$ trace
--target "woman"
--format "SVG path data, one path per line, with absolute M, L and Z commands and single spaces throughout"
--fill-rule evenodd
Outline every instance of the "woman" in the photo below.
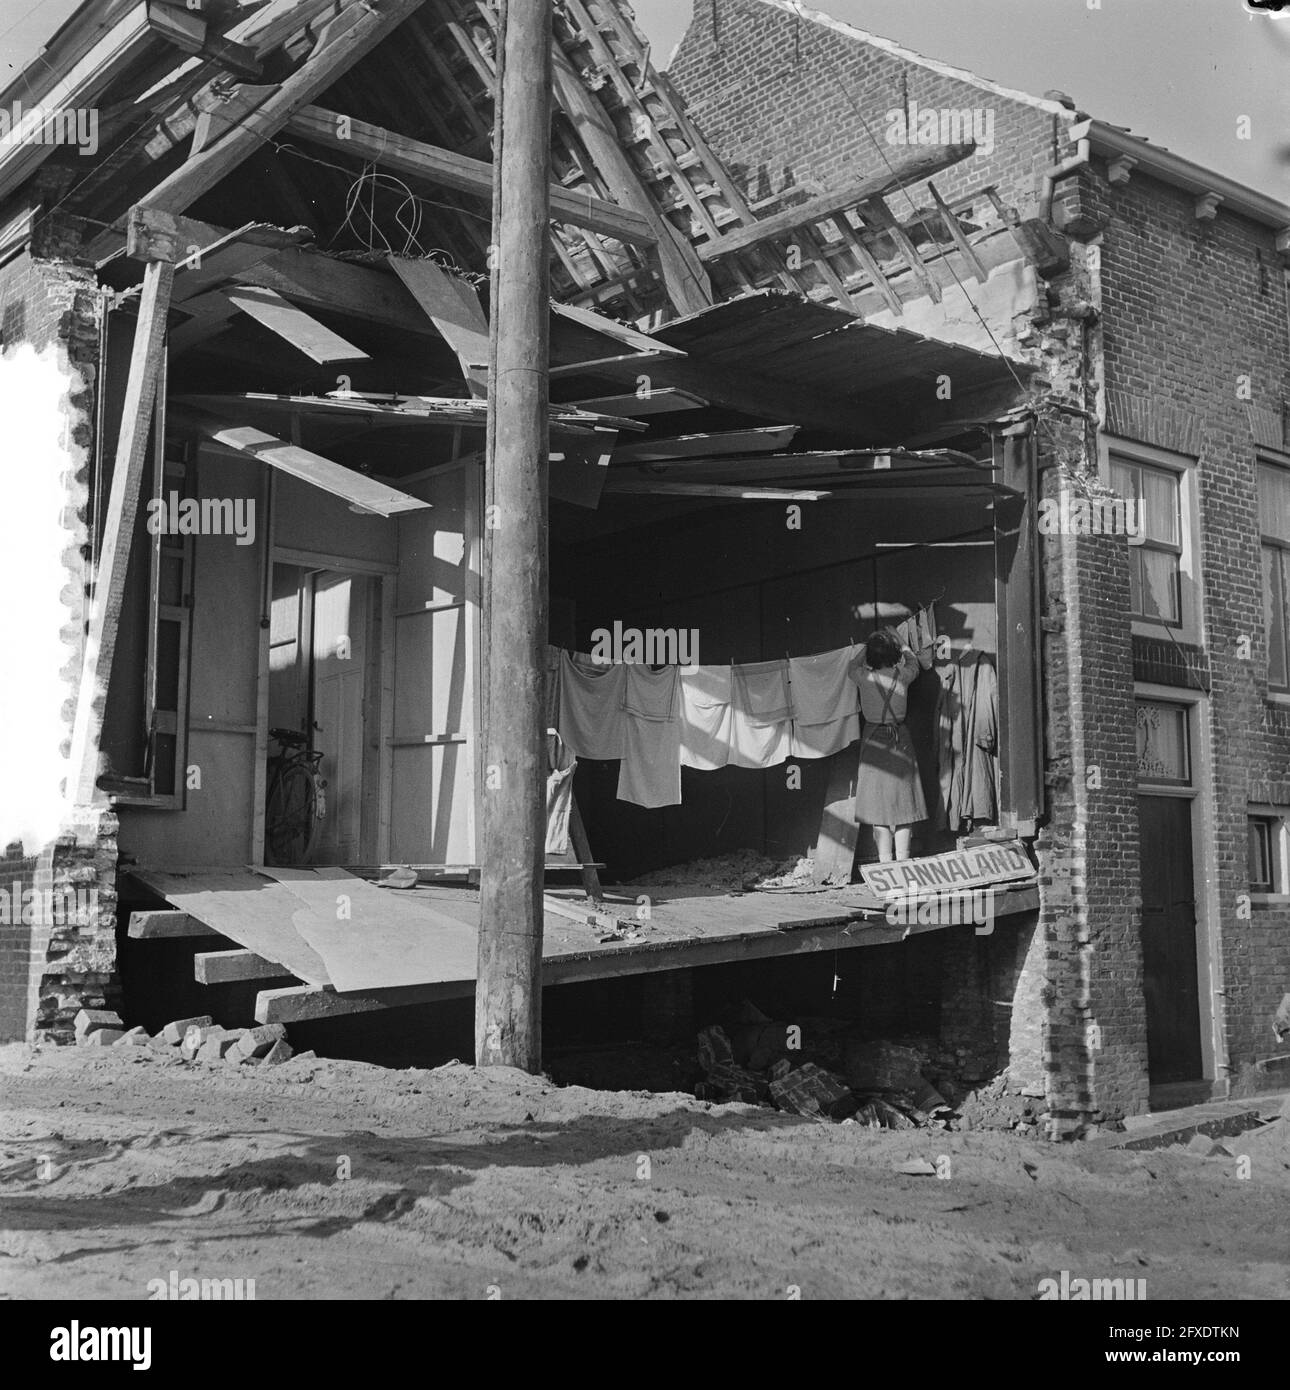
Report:
M 862 654 L 853 660 L 849 673 L 858 688 L 865 728 L 862 740 L 855 806 L 856 821 L 872 826 L 880 860 L 909 859 L 913 825 L 927 816 L 915 752 L 905 721 L 908 688 L 922 667 L 913 649 L 903 645 L 892 628 L 882 628 L 869 637 Z

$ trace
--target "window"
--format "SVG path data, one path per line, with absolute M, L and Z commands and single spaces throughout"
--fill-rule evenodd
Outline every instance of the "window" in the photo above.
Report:
M 1248 821 L 1248 867 L 1249 885 L 1252 891 L 1268 893 L 1275 891 L 1274 842 L 1276 822 L 1270 818 L 1251 816 Z
M 1189 724 L 1189 711 L 1187 706 L 1157 701 L 1139 700 L 1136 707 L 1137 745 L 1137 772 L 1139 781 L 1184 786 L 1191 784 Z
M 1287 835 L 1287 822 L 1285 816 L 1272 807 L 1251 808 L 1247 821 L 1247 872 L 1249 888 L 1252 894 L 1273 895 L 1285 895 L 1290 892 L 1287 870 L 1287 849 L 1290 844 Z
M 1284 691 L 1290 688 L 1290 605 L 1287 601 L 1290 564 L 1290 469 L 1261 461 L 1258 469 L 1259 519 L 1261 546 L 1263 597 L 1268 659 L 1268 680 L 1271 687 Z
M 1132 616 L 1179 628 L 1183 621 L 1182 600 L 1183 540 L 1180 476 L 1171 470 L 1113 457 L 1111 461 L 1111 483 L 1120 496 L 1137 503 L 1139 541 L 1130 547 L 1130 602 Z

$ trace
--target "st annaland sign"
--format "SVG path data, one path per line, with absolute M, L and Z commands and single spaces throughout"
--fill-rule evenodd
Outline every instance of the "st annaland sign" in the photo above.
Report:
M 924 858 L 865 865 L 861 867 L 862 880 L 872 890 L 883 896 L 894 894 L 934 893 L 1033 877 L 1035 870 L 1026 853 L 1019 846 L 1010 844 L 989 844 L 958 850 Z

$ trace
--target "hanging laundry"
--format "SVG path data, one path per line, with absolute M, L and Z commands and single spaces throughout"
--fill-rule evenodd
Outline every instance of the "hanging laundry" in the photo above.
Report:
M 792 708 L 789 688 L 787 659 L 735 665 L 732 684 L 731 765 L 750 768 L 766 768 L 782 763 L 789 755 L 792 737 Z
M 964 816 L 974 824 L 993 823 L 997 820 L 997 742 L 998 722 L 997 699 L 997 676 L 992 660 L 982 652 L 975 663 L 975 677 L 968 718 L 969 757 L 964 776 Z
M 790 658 L 788 662 L 791 700 L 794 712 L 789 756 L 811 758 L 825 757 L 842 750 L 859 737 L 860 725 L 858 692 L 849 675 L 851 664 L 859 649 L 848 647 L 812 656 Z
M 714 770 L 728 765 L 731 751 L 732 693 L 733 666 L 698 666 L 683 668 L 680 673 L 680 766 L 701 770 Z
M 941 684 L 936 713 L 940 795 L 935 817 L 936 824 L 957 833 L 973 825 L 997 821 L 997 675 L 990 655 L 971 649 L 936 668 Z
M 622 668 L 625 672 L 623 688 L 623 750 L 617 793 L 618 798 L 648 808 L 681 804 L 680 748 L 681 725 L 678 716 L 678 666 L 667 666 L 655 671 L 645 666 L 631 665 Z
M 627 666 L 598 664 L 585 654 L 561 652 L 558 730 L 561 736 L 577 756 L 592 759 L 618 759 L 623 756 L 625 736 L 624 690 Z
M 547 730 L 547 759 L 548 773 L 546 787 L 547 828 L 546 832 L 545 853 L 548 858 L 561 856 L 567 853 L 569 846 L 569 825 L 572 805 L 573 775 L 577 765 L 577 759 L 556 730 L 552 728 Z

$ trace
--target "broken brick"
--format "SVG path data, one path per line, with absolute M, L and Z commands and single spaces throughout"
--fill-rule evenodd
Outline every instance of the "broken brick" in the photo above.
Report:
M 286 1040 L 286 1027 L 281 1024 L 270 1024 L 246 1029 L 238 1044 L 238 1053 L 245 1059 L 262 1056 L 270 1051 L 276 1042 Z
M 79 1041 L 93 1031 L 104 1028 L 124 1029 L 123 1021 L 115 1011 L 100 1009 L 83 1009 L 75 1015 L 74 1025 L 75 1035 Z
M 182 1044 L 189 1029 L 193 1027 L 210 1027 L 213 1023 L 213 1017 L 206 1015 L 172 1021 L 164 1027 L 162 1036 L 169 1045 L 178 1045 Z

